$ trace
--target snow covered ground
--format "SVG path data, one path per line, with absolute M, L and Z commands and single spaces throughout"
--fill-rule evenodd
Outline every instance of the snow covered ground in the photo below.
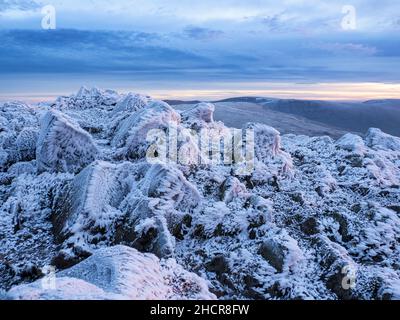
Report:
M 187 129 L 198 132 L 206 128 L 222 134 L 229 131 L 223 123 L 214 121 L 214 106 L 201 104 L 178 111 L 166 103 L 138 94 L 121 95 L 114 91 L 82 88 L 75 96 L 61 97 L 53 104 L 28 105 L 15 102 L 0 105 L 0 275 L 0 297 L 14 299 L 400 299 L 400 138 L 384 133 L 385 129 L 371 128 L 363 136 L 347 133 L 335 141 L 329 136 L 283 135 L 266 124 L 246 124 L 255 131 L 255 154 L 254 171 L 245 175 L 237 173 L 238 164 L 206 164 L 193 161 L 199 154 Z M 190 165 L 174 164 L 150 164 L 145 157 L 151 143 L 145 140 L 150 129 L 164 129 L 172 123 L 185 138 Z

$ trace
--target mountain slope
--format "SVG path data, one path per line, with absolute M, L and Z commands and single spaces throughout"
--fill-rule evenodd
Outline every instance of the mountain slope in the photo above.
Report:
M 147 298 L 164 299 L 218 298 L 223 299 L 400 299 L 400 138 L 384 132 L 385 128 L 371 128 L 362 136 L 348 133 L 335 140 L 325 135 L 312 137 L 298 134 L 281 135 L 277 130 L 263 123 L 248 123 L 242 128 L 254 132 L 241 142 L 254 141 L 254 161 L 250 167 L 239 157 L 233 162 L 215 161 L 211 154 L 221 156 L 220 141 L 232 141 L 231 129 L 215 119 L 219 104 L 233 112 L 232 102 L 212 104 L 202 103 L 180 112 L 164 102 L 140 95 L 120 95 L 114 91 L 82 88 L 78 94 L 60 98 L 52 105 L 31 106 L 9 102 L 0 107 L 0 287 L 6 291 L 7 298 L 78 299 L 83 297 L 93 299 Z M 155 129 L 164 132 L 172 127 L 179 136 L 177 160 L 165 161 L 162 147 L 147 157 L 153 149 L 147 133 Z M 41 287 L 48 275 L 46 270 L 54 270 L 60 285 L 52 289 Z M 201 153 L 195 133 L 207 132 L 210 150 Z M 248 108 L 258 106 L 257 112 L 262 112 L 264 107 L 247 101 Z M 229 116 L 237 121 L 246 114 L 238 112 Z M 284 112 L 278 111 L 273 120 L 277 123 Z M 41 165 L 44 155 L 49 165 Z M 289 119 L 282 116 L 281 123 Z

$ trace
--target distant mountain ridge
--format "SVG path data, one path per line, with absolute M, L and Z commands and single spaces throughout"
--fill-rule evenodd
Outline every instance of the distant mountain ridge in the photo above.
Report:
M 251 103 L 255 109 L 258 105 L 264 109 L 264 113 L 258 111 L 257 116 L 253 121 L 261 121 L 267 124 L 272 112 L 290 116 L 299 117 L 304 120 L 316 123 L 326 128 L 327 134 L 334 128 L 348 132 L 362 133 L 372 127 L 384 128 L 388 133 L 399 136 L 400 134 L 400 99 L 386 99 L 370 100 L 359 102 L 328 101 L 318 100 L 280 99 L 265 97 L 245 97 L 234 97 L 212 102 L 216 104 L 218 116 L 218 108 L 226 108 L 227 104 L 239 106 L 239 104 L 245 104 L 248 111 L 252 110 Z M 177 103 L 170 103 L 174 105 L 196 104 L 197 102 L 184 101 L 176 100 Z M 228 120 L 224 117 L 232 117 L 232 114 L 221 111 L 221 121 Z M 286 126 L 281 128 L 278 123 L 276 127 L 284 132 L 287 131 Z M 329 134 L 330 136 L 337 137 L 336 133 Z M 289 131 L 289 133 L 299 133 Z

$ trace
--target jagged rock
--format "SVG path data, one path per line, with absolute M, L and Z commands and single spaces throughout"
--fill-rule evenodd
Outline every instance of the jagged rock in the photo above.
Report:
M 240 182 L 237 178 L 233 177 L 229 177 L 223 184 L 221 187 L 221 200 L 225 202 L 226 203 L 228 203 L 239 197 L 240 198 L 245 198 L 245 199 L 250 197 L 250 195 L 247 191 L 245 185 Z
M 176 226 L 175 221 L 171 218 L 178 211 L 182 213 L 189 213 L 200 202 L 200 196 L 197 191 L 185 178 L 179 170 L 159 165 L 150 166 L 145 165 L 138 168 L 129 163 L 117 165 L 99 161 L 90 165 L 77 175 L 62 197 L 57 200 L 53 220 L 54 232 L 60 244 L 68 239 L 74 243 L 85 243 L 93 246 L 101 242 L 107 244 L 125 244 L 146 252 L 152 252 L 161 257 L 170 256 L 174 253 L 174 240 L 170 233 Z
M 29 161 L 35 159 L 36 155 L 36 146 L 38 138 L 38 131 L 34 128 L 24 128 L 19 134 L 16 140 L 16 150 L 19 162 L 20 161 Z
M 220 274 L 229 272 L 230 268 L 229 269 L 229 264 L 225 257 L 223 257 L 225 256 L 220 254 L 213 257 L 210 261 L 206 263 L 206 270 L 210 272 L 214 272 Z
M 155 129 L 159 129 L 166 130 L 170 127 L 176 127 L 180 122 L 180 117 L 178 113 L 171 108 L 168 104 L 161 101 L 152 101 L 147 108 L 142 109 L 123 120 L 120 123 L 115 130 L 111 145 L 117 148 L 123 148 L 120 152 L 125 158 L 144 158 L 148 149 L 150 143 L 145 143 L 150 130 Z
M 124 167 L 119 167 L 113 164 L 102 161 L 96 161 L 88 166 L 77 175 L 60 197 L 56 200 L 54 213 L 52 218 L 53 222 L 53 229 L 57 240 L 61 243 L 69 237 L 73 236 L 76 242 L 83 241 L 87 243 L 96 243 L 104 236 L 106 232 L 112 232 L 112 225 L 118 217 L 123 214 L 117 208 L 124 197 L 129 191 L 128 187 L 124 184 L 122 179 Z
M 340 245 L 331 241 L 325 237 L 321 237 L 318 241 L 318 245 L 320 246 L 321 252 L 324 256 L 322 267 L 324 270 L 324 276 L 327 280 L 326 281 L 327 288 L 331 290 L 336 294 L 338 298 L 347 300 L 354 299 L 356 294 L 351 285 L 355 278 L 358 266 L 350 256 L 346 249 Z M 346 281 L 346 277 L 348 277 L 348 281 Z
M 255 151 L 256 155 L 261 161 L 278 155 L 281 150 L 281 140 L 279 131 L 273 128 L 266 125 L 255 123 L 250 123 L 246 125 L 245 129 L 253 129 L 255 134 L 255 146 L 256 150 Z
M 182 113 L 182 117 L 184 121 L 192 123 L 200 122 L 200 126 L 201 124 L 202 123 L 210 123 L 214 122 L 214 118 L 213 117 L 215 109 L 215 107 L 213 104 L 209 103 L 202 102 L 202 103 L 197 104 L 193 107 L 190 109 L 183 112 Z
M 12 131 L 14 130 L 18 132 L 22 131 L 24 128 L 37 126 L 38 122 L 38 119 L 34 108 L 24 103 L 14 101 L 16 102 L 7 102 L 0 106 L 0 114 L 2 119 L 0 121 L 1 125 L 0 126 L 0 131 Z
M 363 140 L 360 136 L 349 133 L 340 138 L 336 143 L 336 145 L 345 150 L 356 153 L 357 154 L 364 155 L 366 151 L 366 149 L 365 144 Z
M 144 179 L 140 182 L 138 186 L 144 195 L 157 199 L 158 199 L 166 205 L 172 205 L 175 209 L 186 212 L 192 208 L 196 207 L 199 203 L 201 199 L 200 195 L 197 189 L 189 182 L 187 180 L 179 170 L 172 167 L 165 166 L 160 164 L 151 166 L 146 173 Z
M 152 99 L 150 97 L 137 94 L 129 93 L 123 99 L 119 101 L 115 107 L 112 112 L 112 116 L 121 113 L 125 113 L 128 115 L 132 113 L 136 112 L 148 106 L 148 105 Z
M 282 272 L 283 270 L 284 263 L 285 259 L 285 247 L 275 241 L 271 239 L 264 241 L 260 248 L 260 253 L 265 260 L 267 260 L 269 264 L 275 268 L 278 272 Z
M 138 184 L 136 189 L 126 198 L 122 204 L 122 210 L 130 213 L 129 221 L 127 225 L 138 225 L 135 227 L 136 235 L 130 238 L 135 238 L 134 242 L 134 246 L 140 249 L 153 252 L 161 257 L 173 255 L 174 249 L 174 240 L 171 235 L 180 223 L 172 218 L 179 213 L 182 217 L 188 213 L 200 203 L 200 196 L 198 192 L 186 179 L 180 171 L 171 167 L 160 165 L 154 165 L 147 168 L 143 179 Z M 137 223 L 141 220 L 144 220 L 144 225 Z
M 373 149 L 378 150 L 386 150 L 397 151 L 397 153 L 400 149 L 400 138 L 387 134 L 376 128 L 370 128 L 367 133 L 365 140 L 366 140 L 366 144 Z
M 52 110 L 47 113 L 43 118 L 41 124 L 41 129 L 37 145 L 36 153 L 38 172 L 46 171 L 53 172 L 67 172 L 76 173 L 95 160 L 98 154 L 98 150 L 93 140 L 90 135 L 79 127 L 74 121 L 58 111 Z
M 280 232 L 275 234 L 275 238 L 271 236 L 265 240 L 262 244 L 259 249 L 259 253 L 270 265 L 276 269 L 278 273 L 288 272 L 298 264 L 304 258 L 303 254 L 296 241 L 285 233 L 284 232 Z
M 106 109 L 111 108 L 116 105 L 121 98 L 118 93 L 112 90 L 102 90 L 97 88 L 93 88 L 89 89 L 85 87 L 81 87 L 77 94 L 67 97 L 59 97 L 55 103 L 55 107 L 60 110 L 64 111 L 69 110 L 84 110 L 94 108 L 104 108 Z
M 36 171 L 35 163 L 29 162 L 18 162 L 10 166 L 7 172 L 11 177 L 17 177 L 23 174 L 34 174 Z
M 8 292 L 9 298 L 26 300 L 33 299 L 56 299 L 60 300 L 71 299 L 126 299 L 133 300 L 140 299 L 144 300 L 155 299 L 159 300 L 194 299 L 215 299 L 214 295 L 209 292 L 206 282 L 195 274 L 187 272 L 173 260 L 160 260 L 153 255 L 140 253 L 136 250 L 123 246 L 116 246 L 98 250 L 90 257 L 76 266 L 56 274 L 53 287 L 50 278 L 47 284 L 41 280 L 28 285 L 23 285 L 15 287 Z
M 385 300 L 400 300 L 400 280 L 399 278 L 395 276 L 394 279 L 386 279 L 380 288 L 377 295 L 380 299 Z
M 307 235 L 314 235 L 318 233 L 319 231 L 318 227 L 318 223 L 316 219 L 313 217 L 311 217 L 307 219 L 301 224 L 301 230 Z
M 240 134 L 220 122 L 213 121 L 213 105 L 201 104 L 179 114 L 167 104 L 134 94 L 122 95 L 109 91 L 83 89 L 76 95 L 62 98 L 50 108 L 47 103 L 32 107 L 18 103 L 0 105 L 0 249 L 0 287 L 6 289 L 37 277 L 39 269 L 52 264 L 63 270 L 92 260 L 90 267 L 73 269 L 76 274 L 60 277 L 60 289 L 43 292 L 40 280 L 25 287 L 20 297 L 113 299 L 127 296 L 104 288 L 107 281 L 92 283 L 91 276 L 102 272 L 101 279 L 109 279 L 107 270 L 93 267 L 99 259 L 90 260 L 97 249 L 120 244 L 157 255 L 162 266 L 172 256 L 182 265 L 210 282 L 210 289 L 224 299 L 397 299 L 399 290 L 400 251 L 399 240 L 400 166 L 397 139 L 372 128 L 364 141 L 358 136 L 348 134 L 336 141 L 328 137 L 310 137 L 299 135 L 280 135 L 274 128 L 254 123 L 244 127 L 254 129 L 255 155 L 250 172 L 240 172 L 241 159 L 234 159 L 233 163 L 213 161 L 213 152 L 221 154 L 220 145 Z M 151 142 L 145 140 L 150 129 L 161 129 L 167 134 L 171 123 L 179 138 L 177 160 L 152 162 L 146 157 Z M 43 152 L 35 161 L 31 153 L 35 138 L 33 134 L 39 130 L 38 115 L 47 112 L 60 124 L 49 126 L 44 140 L 50 153 Z M 345 266 L 353 266 L 357 268 L 355 286 L 346 291 L 342 282 L 350 275 Z M 197 137 L 204 130 L 210 143 L 208 150 L 199 150 Z M 189 282 L 176 280 L 174 288 L 184 290 Z M 243 149 L 253 136 L 242 135 Z M 85 154 L 94 145 L 102 152 Z M 129 249 L 120 251 L 121 256 L 131 256 Z M 60 112 L 51 109 L 61 109 L 67 115 L 54 116 Z M 186 156 L 187 163 L 179 163 L 181 155 Z M 33 270 L 23 270 L 27 265 L 36 266 Z M 50 165 L 44 169 L 43 158 Z M 142 283 L 139 290 L 148 290 Z M 28 146 L 17 150 L 17 145 Z M 144 256 L 136 251 L 135 256 Z

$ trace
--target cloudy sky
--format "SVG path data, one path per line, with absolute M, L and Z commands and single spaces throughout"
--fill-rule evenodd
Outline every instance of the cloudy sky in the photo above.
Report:
M 82 85 L 114 88 L 123 91 L 140 91 L 161 97 L 210 99 L 236 95 L 257 95 L 302 98 L 337 99 L 400 98 L 400 1 L 386 0 L 348 0 L 344 1 L 298 0 L 271 1 L 267 0 L 115 0 L 111 2 L 107 0 L 0 0 L 0 100 L 12 97 L 36 99 L 74 92 Z M 46 13 L 41 10 L 48 4 L 55 8 L 55 30 L 44 30 L 41 24 Z

